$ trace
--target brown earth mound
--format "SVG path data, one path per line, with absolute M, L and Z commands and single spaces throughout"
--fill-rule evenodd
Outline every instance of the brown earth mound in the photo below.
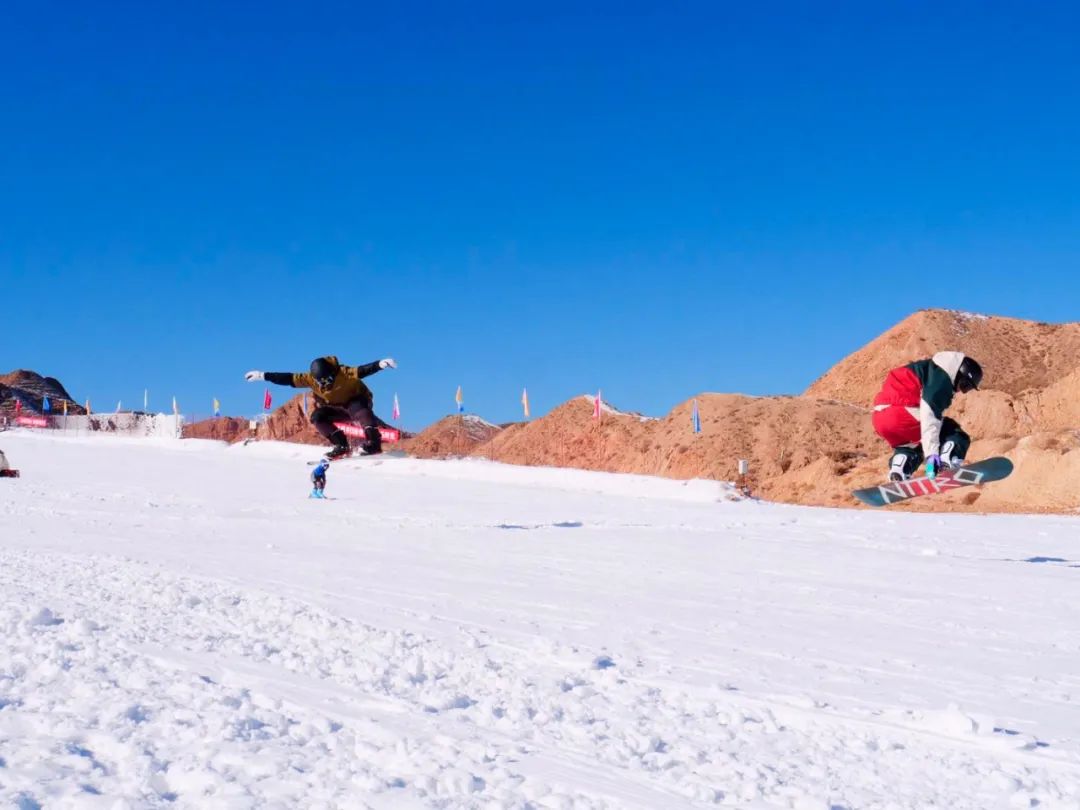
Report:
M 692 432 L 692 400 L 682 404 L 662 419 L 650 419 L 632 414 L 606 412 L 596 421 L 590 397 L 578 397 L 533 422 L 511 427 L 476 449 L 476 455 L 507 463 L 559 466 L 655 475 L 681 479 L 702 478 L 734 481 L 738 475 L 738 461 L 745 458 L 750 464 L 749 484 L 764 497 L 774 497 L 772 480 L 824 460 L 831 475 L 845 475 L 859 462 L 880 453 L 879 442 L 870 429 L 868 411 L 844 403 L 788 397 L 753 397 L 723 394 L 702 394 L 697 397 L 702 433 Z
M 807 388 L 804 396 L 840 400 L 869 407 L 888 370 L 943 350 L 959 350 L 977 359 L 984 370 L 983 389 L 1003 392 L 1015 397 L 1051 386 L 1080 368 L 1080 322 L 1055 325 L 1002 317 L 994 317 L 944 310 L 922 310 L 912 315 L 840 362 Z
M 68 414 L 80 414 L 85 412 L 83 408 L 74 402 L 64 387 L 57 379 L 43 376 L 35 372 L 26 370 L 16 370 L 0 376 L 0 415 L 14 416 L 16 400 L 21 403 L 21 409 L 26 415 L 43 413 L 44 398 L 49 398 L 51 413 L 57 414 L 63 411 L 64 401 L 68 402 Z
M 304 412 L 302 395 L 297 395 L 283 405 L 272 412 L 266 420 L 259 425 L 256 438 L 310 444 L 327 444 L 326 440 L 320 435 L 310 423 L 308 415 Z
M 501 428 L 486 421 L 477 416 L 456 414 L 445 417 L 415 436 L 402 442 L 402 449 L 414 456 L 422 458 L 441 458 L 469 456 L 500 432 Z
M 326 444 L 325 440 L 312 426 L 303 409 L 303 397 L 299 394 L 275 410 L 264 420 L 259 420 L 255 432 L 251 432 L 249 419 L 233 417 L 216 417 L 188 424 L 183 427 L 183 438 L 203 438 L 223 440 L 231 443 L 251 438 L 314 444 Z

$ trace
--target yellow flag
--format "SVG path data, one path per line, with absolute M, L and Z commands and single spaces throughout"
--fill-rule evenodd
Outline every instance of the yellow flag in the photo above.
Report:
M 526 419 L 530 418 L 530 413 L 528 397 L 527 392 L 527 387 L 523 391 L 521 400 L 524 412 L 524 415 Z
M 66 417 L 68 414 L 68 404 L 67 400 L 63 400 L 63 415 Z
M 220 404 L 217 398 L 213 398 L 213 410 L 214 416 L 220 415 Z

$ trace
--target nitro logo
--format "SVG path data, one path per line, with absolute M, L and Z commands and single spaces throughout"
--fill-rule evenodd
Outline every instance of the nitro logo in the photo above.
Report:
M 968 468 L 962 467 L 956 470 L 949 471 L 932 480 L 925 477 L 878 486 L 884 505 L 908 499 L 981 483 L 985 477 L 985 473 Z

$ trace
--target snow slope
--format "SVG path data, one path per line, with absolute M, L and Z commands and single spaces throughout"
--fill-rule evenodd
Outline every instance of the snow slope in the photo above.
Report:
M 663 808 L 727 806 L 750 808 L 1080 808 L 1080 521 L 1061 517 L 943 516 L 823 510 L 731 501 L 723 485 L 467 462 L 350 460 L 331 469 L 325 502 L 307 500 L 310 447 L 276 444 L 228 447 L 214 443 L 90 438 L 76 440 L 8 433 L 0 443 L 24 477 L 0 485 L 0 807 L 397 808 Z

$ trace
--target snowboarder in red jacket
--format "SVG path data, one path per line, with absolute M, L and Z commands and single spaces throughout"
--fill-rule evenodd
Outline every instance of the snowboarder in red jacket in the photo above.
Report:
M 942 351 L 927 359 L 919 360 L 889 372 L 881 390 L 874 399 L 872 421 L 874 429 L 895 451 L 890 461 L 889 480 L 897 481 L 911 478 L 925 458 L 927 477 L 934 478 L 939 470 L 961 465 L 972 441 L 956 421 L 943 415 L 957 392 L 966 393 L 978 389 L 982 379 L 982 369 L 974 359 L 955 351 Z

